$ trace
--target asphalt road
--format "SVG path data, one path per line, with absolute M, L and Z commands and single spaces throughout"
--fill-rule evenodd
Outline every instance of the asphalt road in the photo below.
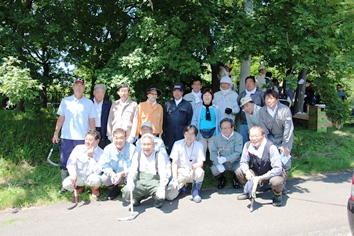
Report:
M 71 202 L 42 207 L 23 209 L 17 211 L 11 210 L 0 212 L 0 235 L 17 235 L 21 234 L 30 235 L 129 235 L 181 235 L 185 236 L 214 235 L 254 235 L 271 236 L 294 235 L 301 236 L 308 235 L 312 236 L 327 235 L 351 235 L 347 219 L 346 205 L 350 192 L 350 182 L 352 172 L 343 172 L 296 178 L 288 181 L 287 185 L 290 191 L 287 195 L 283 195 L 283 207 L 272 207 L 272 192 L 258 193 L 253 212 L 249 210 L 250 200 L 239 201 L 235 198 L 243 191 L 227 187 L 222 190 L 215 189 L 205 190 L 201 194 L 203 201 L 198 204 L 190 200 L 190 195 L 184 194 L 172 202 L 166 201 L 161 209 L 152 208 L 153 202 L 150 198 L 134 209 L 137 215 L 134 220 L 122 222 L 117 219 L 130 216 L 128 203 L 122 200 L 82 202 L 73 210 L 66 209 L 74 204 Z

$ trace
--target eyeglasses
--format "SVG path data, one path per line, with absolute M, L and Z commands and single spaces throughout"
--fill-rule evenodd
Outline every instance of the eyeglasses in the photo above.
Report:
M 148 93 L 154 96 L 157 96 L 159 94 L 155 93 Z

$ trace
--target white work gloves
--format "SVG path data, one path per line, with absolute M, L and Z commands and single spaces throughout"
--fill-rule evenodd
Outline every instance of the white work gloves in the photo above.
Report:
M 160 185 L 156 193 L 156 197 L 161 200 L 165 199 L 165 187 L 161 185 L 161 187 Z
M 225 171 L 225 167 L 222 165 L 226 162 L 226 158 L 222 156 L 221 156 L 216 159 L 218 159 L 218 163 L 220 164 L 216 165 L 217 169 L 220 173 L 223 173 Z
M 226 158 L 222 156 L 218 157 L 218 163 L 221 165 L 225 163 L 226 162 Z

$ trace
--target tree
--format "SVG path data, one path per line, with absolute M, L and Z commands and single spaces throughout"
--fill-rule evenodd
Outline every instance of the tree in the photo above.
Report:
M 258 17 L 258 21 L 263 30 L 258 33 L 264 35 L 263 51 L 258 54 L 263 54 L 265 59 L 269 65 L 295 69 L 299 71 L 308 70 L 315 76 L 322 79 L 316 80 L 316 84 L 319 89 L 318 91 L 322 97 L 331 96 L 326 101 L 331 109 L 335 106 L 336 102 L 333 98 L 334 93 L 326 93 L 326 91 L 321 89 L 327 87 L 327 85 L 332 86 L 342 77 L 346 67 L 353 65 L 354 49 L 352 45 L 352 39 L 354 35 L 354 22 L 352 16 L 354 12 L 353 3 L 349 1 L 334 0 L 330 2 L 322 1 L 284 1 L 256 1 L 256 14 Z M 333 121 L 337 121 L 337 116 L 332 115 Z M 339 112 L 346 113 L 345 109 Z M 332 80 L 333 75 L 337 80 Z
M 2 94 L 9 98 L 8 106 L 14 105 L 21 101 L 29 101 L 37 99 L 39 93 L 42 88 L 42 86 L 38 81 L 31 78 L 30 73 L 28 68 L 21 68 L 22 62 L 14 57 L 9 57 L 4 59 L 0 67 L 0 83 L 1 85 L 0 90 L 0 94 Z

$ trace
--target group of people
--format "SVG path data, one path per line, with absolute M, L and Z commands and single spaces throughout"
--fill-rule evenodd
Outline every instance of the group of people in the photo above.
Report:
M 62 181 L 61 193 L 76 189 L 80 194 L 87 186 L 91 187 L 92 197 L 100 196 L 99 188 L 103 185 L 111 191 L 105 199 L 112 200 L 122 192 L 123 198 L 129 200 L 132 193 L 134 206 L 139 205 L 143 199 L 152 196 L 155 207 L 160 208 L 164 200 L 173 200 L 182 192 L 186 191 L 187 184 L 191 182 L 191 193 L 193 201 L 198 203 L 202 200 L 200 192 L 204 180 L 207 151 L 209 151 L 211 163 L 210 167 L 213 178 L 219 180 L 218 189 L 225 188 L 227 181 L 224 172 L 230 170 L 233 174 L 231 182 L 233 187 L 237 189 L 256 176 L 274 191 L 273 205 L 278 206 L 282 205 L 282 192 L 285 187 L 287 172 L 291 165 L 290 155 L 293 139 L 293 126 L 290 108 L 280 103 L 278 93 L 271 89 L 264 91 L 257 88 L 256 77 L 248 76 L 245 80 L 246 90 L 239 95 L 232 89 L 233 83 L 229 75 L 220 78 L 220 91 L 214 93 L 211 88 L 203 88 L 201 78 L 194 78 L 191 83 L 192 91 L 184 96 L 184 85 L 178 84 L 173 85 L 173 99 L 167 102 L 163 107 L 157 103 L 157 98 L 162 92 L 153 85 L 146 90 L 146 100 L 138 104 L 130 99 L 130 86 L 122 83 L 117 92 L 121 99 L 111 103 L 105 99 L 106 86 L 98 83 L 94 88 L 94 97 L 90 100 L 84 96 L 85 84 L 83 79 L 76 79 L 72 87 L 75 94 L 62 100 L 57 113 L 59 115 L 52 140 L 57 143 L 60 131 L 60 166 Z M 240 112 L 240 124 L 235 132 L 235 118 Z M 247 199 L 246 195 L 240 195 L 238 199 Z

